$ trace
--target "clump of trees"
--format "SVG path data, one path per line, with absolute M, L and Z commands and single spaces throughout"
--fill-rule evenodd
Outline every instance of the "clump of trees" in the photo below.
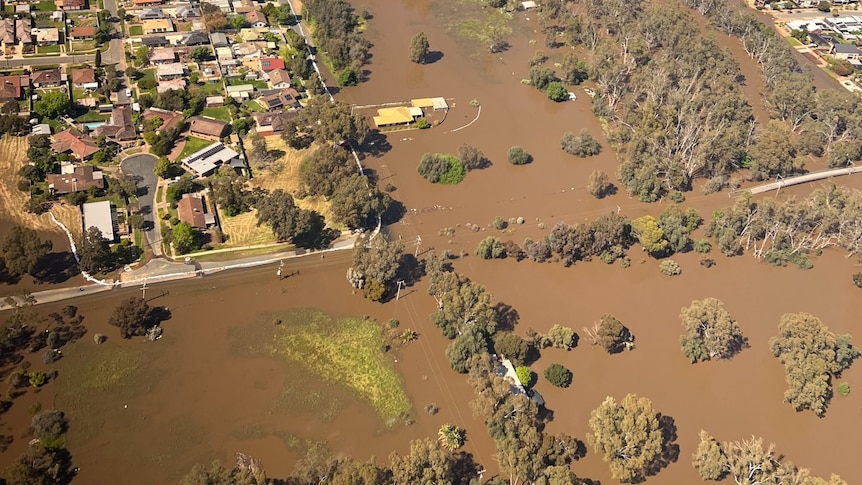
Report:
M 430 45 L 427 37 L 424 32 L 420 32 L 412 37 L 410 44 L 408 57 L 410 61 L 419 64 L 424 64 L 426 61 L 430 51 Z
M 859 350 L 851 344 L 851 335 L 835 335 L 815 316 L 805 313 L 792 313 L 783 315 L 779 323 L 779 335 L 771 338 L 769 343 L 772 353 L 785 366 L 786 378 L 789 388 L 785 393 L 785 401 L 793 406 L 797 411 L 810 410 L 822 417 L 825 413 L 832 396 L 832 379 L 840 376 L 860 354 Z
M 608 174 L 601 170 L 593 170 L 589 176 L 588 180 L 587 189 L 590 194 L 599 199 L 601 199 L 608 195 L 612 195 L 616 190 L 616 188 L 612 182 L 610 182 L 610 178 Z
M 9 231 L 0 246 L 0 280 L 16 281 L 26 274 L 39 278 L 39 264 L 53 250 L 53 243 L 49 240 L 42 241 L 36 231 L 15 224 Z
M 597 454 L 601 454 L 609 466 L 613 478 L 628 483 L 637 483 L 644 480 L 647 476 L 657 473 L 667 462 L 666 457 L 678 453 L 678 446 L 672 442 L 676 432 L 671 419 L 661 415 L 655 411 L 649 399 L 628 393 L 619 403 L 612 397 L 607 397 L 599 407 L 592 411 L 589 423 L 590 432 L 586 435 L 587 441 Z
M 583 158 L 599 154 L 601 150 L 601 144 L 585 129 L 583 129 L 576 135 L 570 132 L 566 133 L 561 140 L 561 146 L 562 150 L 569 154 Z
M 628 348 L 629 349 L 633 347 L 634 337 L 628 328 L 612 315 L 605 314 L 591 327 L 584 327 L 583 329 L 587 336 L 591 344 L 599 346 L 611 354 L 619 353 Z
M 369 50 L 371 46 L 370 42 L 363 37 L 359 29 L 360 20 L 349 3 L 343 0 L 308 0 L 303 3 L 302 12 L 306 20 L 313 20 L 315 27 L 313 36 L 320 52 L 325 52 L 337 74 L 348 69 L 357 74 L 361 74 L 362 66 L 367 62 Z
M 530 154 L 520 146 L 512 146 L 507 153 L 507 158 L 510 163 L 514 165 L 525 165 L 530 163 L 534 160 L 531 154 Z
M 374 301 L 381 301 L 387 293 L 391 293 L 395 288 L 395 280 L 401 265 L 404 247 L 399 240 L 388 240 L 384 235 L 378 235 L 371 240 L 364 236 L 357 238 L 354 248 L 354 258 L 353 265 L 348 271 L 348 279 L 355 288 L 364 289 L 366 297 Z
M 369 124 L 363 116 L 352 114 L 351 106 L 341 100 L 331 101 L 328 96 L 313 96 L 296 117 L 286 122 L 282 134 L 283 139 L 290 147 L 298 149 L 305 148 L 315 141 L 322 144 L 337 145 L 347 141 L 355 146 L 362 145 L 370 132 Z
M 33 104 L 33 111 L 39 115 L 44 119 L 57 119 L 67 114 L 71 105 L 69 94 L 61 91 L 44 91 L 39 93 L 39 99 Z
M 559 223 L 552 229 L 547 241 L 547 246 L 567 267 L 579 261 L 588 260 L 593 257 L 599 257 L 604 261 L 610 263 L 624 256 L 625 249 L 629 247 L 632 241 L 630 223 L 620 214 L 614 213 L 600 217 L 589 225 L 581 224 L 570 226 L 564 223 Z M 528 257 L 534 252 L 536 243 L 524 246 Z
M 490 162 L 480 150 L 468 144 L 462 144 L 458 150 L 458 158 L 463 166 L 468 171 L 490 167 Z
M 553 364 L 545 370 L 544 375 L 549 382 L 556 387 L 567 388 L 571 383 L 573 376 L 572 372 L 561 364 Z
M 570 350 L 576 346 L 578 337 L 573 329 L 555 323 L 548 332 L 547 337 L 550 343 L 553 347 L 565 350 Z
M 501 259 L 507 256 L 506 246 L 500 239 L 492 236 L 489 236 L 481 241 L 478 245 L 475 254 L 483 259 Z
M 417 168 L 417 170 L 421 176 L 432 183 L 451 184 L 456 184 L 461 182 L 466 174 L 466 171 L 460 160 L 451 155 L 426 153 L 423 156 Z
M 811 476 L 810 470 L 798 467 L 776 451 L 774 443 L 764 447 L 763 438 L 755 437 L 745 440 L 720 443 L 706 431 L 701 430 L 699 434 L 700 441 L 696 451 L 692 456 L 692 464 L 703 480 L 723 480 L 729 476 L 737 483 L 753 484 L 758 483 L 802 483 L 814 485 L 848 485 L 838 476 L 833 474 L 829 480 Z
M 746 346 L 747 342 L 735 320 L 725 308 L 722 302 L 714 297 L 693 301 L 691 305 L 682 309 L 679 315 L 686 333 L 680 337 L 682 351 L 693 363 L 706 361 L 714 359 L 728 359 L 732 357 Z
M 271 227 L 274 235 L 281 241 L 289 241 L 299 247 L 311 249 L 317 249 L 325 247 L 337 237 L 336 231 L 327 228 L 323 216 L 312 210 L 308 210 L 297 207 L 292 196 L 280 188 L 261 197 L 256 202 L 257 216 L 257 226 L 265 224 Z
M 134 336 L 144 336 L 150 328 L 158 324 L 158 313 L 151 307 L 147 303 L 144 299 L 137 297 L 132 297 L 122 302 L 115 308 L 108 321 L 109 325 L 119 327 L 121 338 L 128 339 Z

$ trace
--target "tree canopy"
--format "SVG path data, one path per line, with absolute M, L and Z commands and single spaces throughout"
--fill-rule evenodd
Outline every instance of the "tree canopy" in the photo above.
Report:
M 153 310 L 142 298 L 134 297 L 123 301 L 119 306 L 115 308 L 108 321 L 110 325 L 118 327 L 122 338 L 128 339 L 134 336 L 142 336 L 146 334 L 147 330 L 156 324 L 155 317 Z
M 413 36 L 410 43 L 409 52 L 408 56 L 410 61 L 415 63 L 422 64 L 426 62 L 430 49 L 430 45 L 427 37 L 424 32 L 419 32 Z
M 746 345 L 746 341 L 739 327 L 734 319 L 724 307 L 722 302 L 715 298 L 707 298 L 693 301 L 691 305 L 682 309 L 680 315 L 681 322 L 687 333 L 680 337 L 683 352 L 693 363 L 715 359 L 729 359 L 738 352 Z
M 51 252 L 53 245 L 50 240 L 42 241 L 36 231 L 15 224 L 9 231 L 0 247 L 0 257 L 4 264 L 6 273 L 14 279 L 25 274 L 35 275 L 38 263 L 45 256 Z

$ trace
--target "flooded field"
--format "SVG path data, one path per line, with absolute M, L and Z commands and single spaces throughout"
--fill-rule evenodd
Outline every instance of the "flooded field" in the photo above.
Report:
M 10 463 L 27 445 L 19 424 L 29 422 L 28 406 L 37 401 L 65 411 L 72 417 L 68 444 L 82 483 L 174 483 L 196 463 L 217 459 L 229 462 L 238 450 L 261 459 L 270 477 L 285 477 L 305 448 L 318 441 L 361 460 L 407 451 L 411 438 L 432 437 L 444 422 L 467 428 L 466 450 L 493 475 L 497 468 L 492 440 L 468 407 L 474 393 L 463 377 L 450 369 L 444 352 L 447 342 L 428 318 L 436 308 L 424 281 L 403 290 L 401 299 L 380 306 L 354 294 L 345 277 L 351 254 L 290 260 L 285 271 L 300 273 L 279 282 L 269 267 L 151 286 L 146 296 L 173 312 L 161 341 L 123 340 L 105 323 L 114 305 L 140 291 L 128 289 L 75 300 L 90 333 L 65 351 L 58 380 L 38 394 L 25 395 L 1 419 L 6 430 L 17 430 L 11 447 L 0 455 L 0 466 Z M 571 353 L 549 348 L 532 368 L 539 376 L 547 366 L 559 362 L 574 371 L 570 389 L 553 388 L 540 376 L 537 387 L 555 416 L 547 429 L 584 438 L 590 413 L 608 394 L 619 399 L 631 391 L 652 399 L 657 411 L 675 418 L 681 459 L 647 481 L 656 484 L 700 483 L 690 461 L 701 428 L 723 441 L 761 436 L 790 460 L 822 477 L 837 472 L 849 483 L 862 483 L 862 470 L 854 464 L 859 448 L 849 432 L 862 410 L 862 367 L 858 363 L 841 378 L 854 389 L 848 397 L 835 396 L 825 418 L 795 411 L 783 402 L 784 370 L 767 346 L 783 313 L 808 311 L 838 333 L 852 333 L 862 343 L 856 319 L 862 310 L 858 289 L 850 282 L 858 264 L 833 250 L 814 260 L 814 269 L 774 268 L 748 257 L 712 256 L 718 264 L 709 270 L 699 265 L 695 253 L 673 256 L 684 272 L 674 279 L 659 274 L 657 261 L 632 248 L 630 269 L 595 261 L 565 268 L 561 264 L 482 260 L 470 255 L 455 262 L 456 270 L 485 285 L 497 300 L 512 306 L 519 313 L 518 334 L 562 324 L 579 331 L 607 312 L 614 315 L 636 335 L 634 351 L 611 356 L 582 342 Z M 460 3 L 365 0 L 354 5 L 374 13 L 365 36 L 374 44 L 369 82 L 340 92 L 339 97 L 359 106 L 425 97 L 452 98 L 445 122 L 431 129 L 387 133 L 382 155 L 364 161 L 409 209 L 406 217 L 388 229 L 411 251 L 448 250 L 472 254 L 479 240 L 491 234 L 517 242 L 546 235 L 557 221 L 576 224 L 616 210 L 629 217 L 662 212 L 669 202 L 645 205 L 621 192 L 599 201 L 585 190 L 588 174 L 598 168 L 614 175 L 617 161 L 581 88 L 575 101 L 553 104 L 544 94 L 520 82 L 529 75 L 528 59 L 543 45 L 531 12 L 515 14 L 507 51 L 493 55 L 440 20 Z M 382 322 L 394 318 L 419 333 L 419 339 L 389 354 L 405 385 L 416 423 L 387 428 L 370 407 L 347 390 L 299 373 L 282 359 L 237 354 L 233 336 L 253 328 L 260 316 L 294 308 L 315 308 L 334 316 L 368 316 Z M 680 307 L 710 296 L 721 299 L 751 344 L 730 362 L 690 364 L 680 351 Z M 425 152 L 454 153 L 463 142 L 481 149 L 494 165 L 471 173 L 457 186 L 432 186 L 415 169 Z M 559 143 L 564 133 L 585 128 L 603 144 L 602 154 L 584 160 L 563 153 Z M 733 40 L 714 33 L 716 39 L 735 53 L 747 81 L 744 88 L 748 101 L 756 104 L 762 85 L 758 71 Z M 422 66 L 407 61 L 409 39 L 421 29 L 428 35 L 432 51 L 443 53 L 435 63 Z M 732 203 L 726 192 L 707 196 L 693 190 L 681 206 L 697 208 L 703 217 Z M 602 459 L 591 453 L 572 467 L 579 476 L 614 484 Z M 511 145 L 523 146 L 536 160 L 527 166 L 512 166 L 505 159 Z M 503 234 L 489 227 L 495 217 L 526 219 Z M 809 186 L 782 190 L 781 196 L 808 193 Z M 99 331 L 110 339 L 97 347 L 91 336 Z M 441 408 L 433 417 L 422 410 L 430 402 Z M 862 177 L 839 182 L 862 188 Z M 482 231 L 467 231 L 466 224 L 477 224 Z

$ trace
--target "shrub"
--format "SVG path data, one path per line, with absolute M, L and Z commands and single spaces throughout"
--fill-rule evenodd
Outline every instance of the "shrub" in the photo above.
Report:
M 699 262 L 699 264 L 707 268 L 710 268 L 716 264 L 714 260 L 709 258 L 702 258 Z
M 428 180 L 433 183 L 450 184 L 456 184 L 462 181 L 466 173 L 465 169 L 459 160 L 453 156 L 444 154 L 424 154 L 417 169 L 419 174 Z
M 567 388 L 571 383 L 573 375 L 571 371 L 565 367 L 559 364 L 553 364 L 547 368 L 544 373 L 545 378 L 554 386 L 563 388 Z
M 562 150 L 569 154 L 583 158 L 590 156 L 597 155 L 601 150 L 601 145 L 586 129 L 582 129 L 577 136 L 570 132 L 565 134 L 561 140 L 561 146 Z
M 366 280 L 364 288 L 364 296 L 369 299 L 376 302 L 381 300 L 385 294 L 386 290 L 385 286 L 377 280 L 370 278 Z
M 553 101 L 558 102 L 566 101 L 568 98 L 568 92 L 559 81 L 555 81 L 550 83 L 549 83 L 546 89 L 546 94 L 548 98 Z
M 526 388 L 532 387 L 533 379 L 533 375 L 529 368 L 522 366 L 518 366 L 515 370 L 518 378 L 522 386 Z
M 695 242 L 693 247 L 695 252 L 704 254 L 711 252 L 711 244 L 708 239 L 703 239 Z
M 854 285 L 858 288 L 862 289 L 862 272 L 858 273 L 855 273 L 852 278 Z
M 400 321 L 396 319 L 392 318 L 388 320 L 388 323 L 389 327 L 393 329 L 397 328 L 400 324 Z
M 671 193 L 669 197 L 673 202 L 677 203 L 681 203 L 685 201 L 685 195 L 680 191 L 676 190 Z
M 40 387 L 46 383 L 47 377 L 43 372 L 39 371 L 34 371 L 29 374 L 29 382 L 30 386 L 36 388 Z
M 498 230 L 505 230 L 508 226 L 508 222 L 503 219 L 502 217 L 498 216 L 496 216 L 493 222 L 493 227 Z
M 427 129 L 431 127 L 431 126 L 430 122 L 426 119 L 425 118 L 421 118 L 415 123 L 415 127 L 419 129 Z
M 681 274 L 681 267 L 674 261 L 669 259 L 662 262 L 659 267 L 661 273 L 670 276 L 675 276 Z
M 439 407 L 435 404 L 437 403 L 429 403 L 424 408 L 426 413 L 430 415 L 436 415 L 439 411 Z
M 572 349 L 576 344 L 575 338 L 576 334 L 571 328 L 555 324 L 548 332 L 547 336 L 554 347 L 566 350 Z
M 354 86 L 358 84 L 358 77 L 356 73 L 351 69 L 347 68 L 339 72 L 336 76 L 336 81 L 339 86 L 344 87 Z
M 843 382 L 837 386 L 837 390 L 838 394 L 844 397 L 846 397 L 850 394 L 851 390 L 850 384 L 846 382 Z
M 480 242 L 476 250 L 475 254 L 483 259 L 500 259 L 505 258 L 507 254 L 505 245 L 499 238 L 493 237 L 487 237 Z
M 531 163 L 533 161 L 533 157 L 520 146 L 512 146 L 508 151 L 507 157 L 509 162 L 515 165 L 523 165 Z
M 594 170 L 589 176 L 587 188 L 589 193 L 595 197 L 600 199 L 614 192 L 615 188 L 609 179 L 609 175 L 605 172 L 601 170 Z

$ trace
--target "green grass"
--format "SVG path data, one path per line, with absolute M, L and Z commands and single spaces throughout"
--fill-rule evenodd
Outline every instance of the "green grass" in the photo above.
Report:
M 164 187 L 160 185 L 157 189 L 155 200 L 156 203 L 161 203 L 163 200 L 163 191 Z
M 43 0 L 35 4 L 35 11 L 51 12 L 55 11 L 56 7 L 53 0 Z
M 802 44 L 799 40 L 791 36 L 787 36 L 789 37 L 785 37 L 786 41 L 792 46 L 801 46 Z
M 260 112 L 264 111 L 263 107 L 256 101 L 254 100 L 250 100 L 246 102 L 245 101 L 244 105 L 248 111 L 253 112 Z
M 322 422 L 332 422 L 337 417 L 343 406 L 341 400 L 331 392 L 315 389 L 300 380 L 289 380 L 275 402 L 275 411 L 290 413 L 298 411 L 307 413 L 315 416 Z
M 183 149 L 178 158 L 178 160 L 181 160 L 187 156 L 213 143 L 212 141 L 190 136 L 186 141 Z
M 281 358 L 302 369 L 294 371 L 300 374 L 304 372 L 314 374 L 333 384 L 342 386 L 366 401 L 388 425 L 394 424 L 397 420 L 410 412 L 411 406 L 403 387 L 401 380 L 388 355 L 383 352 L 384 338 L 382 325 L 375 321 L 352 317 L 333 317 L 314 309 L 299 309 L 283 313 L 261 315 L 255 324 L 232 332 L 235 353 L 252 356 L 265 355 Z M 273 323 L 280 320 L 280 324 Z
M 132 36 L 139 36 L 143 35 L 143 30 L 141 25 L 135 25 L 129 27 L 129 35 Z
M 97 46 L 96 45 L 95 41 L 70 41 L 70 49 L 75 52 L 88 51 L 95 50 Z
M 212 107 L 210 108 L 204 108 L 202 112 L 202 116 L 213 118 L 227 122 L 231 122 L 230 110 L 226 107 Z
M 261 80 L 248 80 L 237 77 L 227 78 L 227 84 L 231 86 L 242 85 L 249 84 L 254 86 L 257 90 L 261 90 L 268 89 L 268 85 L 265 81 Z
M 75 118 L 75 121 L 80 123 L 105 121 L 110 118 L 110 114 L 103 114 L 93 110 L 89 110 L 85 114 Z
M 61 47 L 59 44 L 57 45 L 37 46 L 37 53 L 42 54 L 47 54 L 60 53 Z
M 224 87 L 220 80 L 216 82 L 211 82 L 205 83 L 200 86 L 202 91 L 208 96 L 224 96 L 225 92 Z

